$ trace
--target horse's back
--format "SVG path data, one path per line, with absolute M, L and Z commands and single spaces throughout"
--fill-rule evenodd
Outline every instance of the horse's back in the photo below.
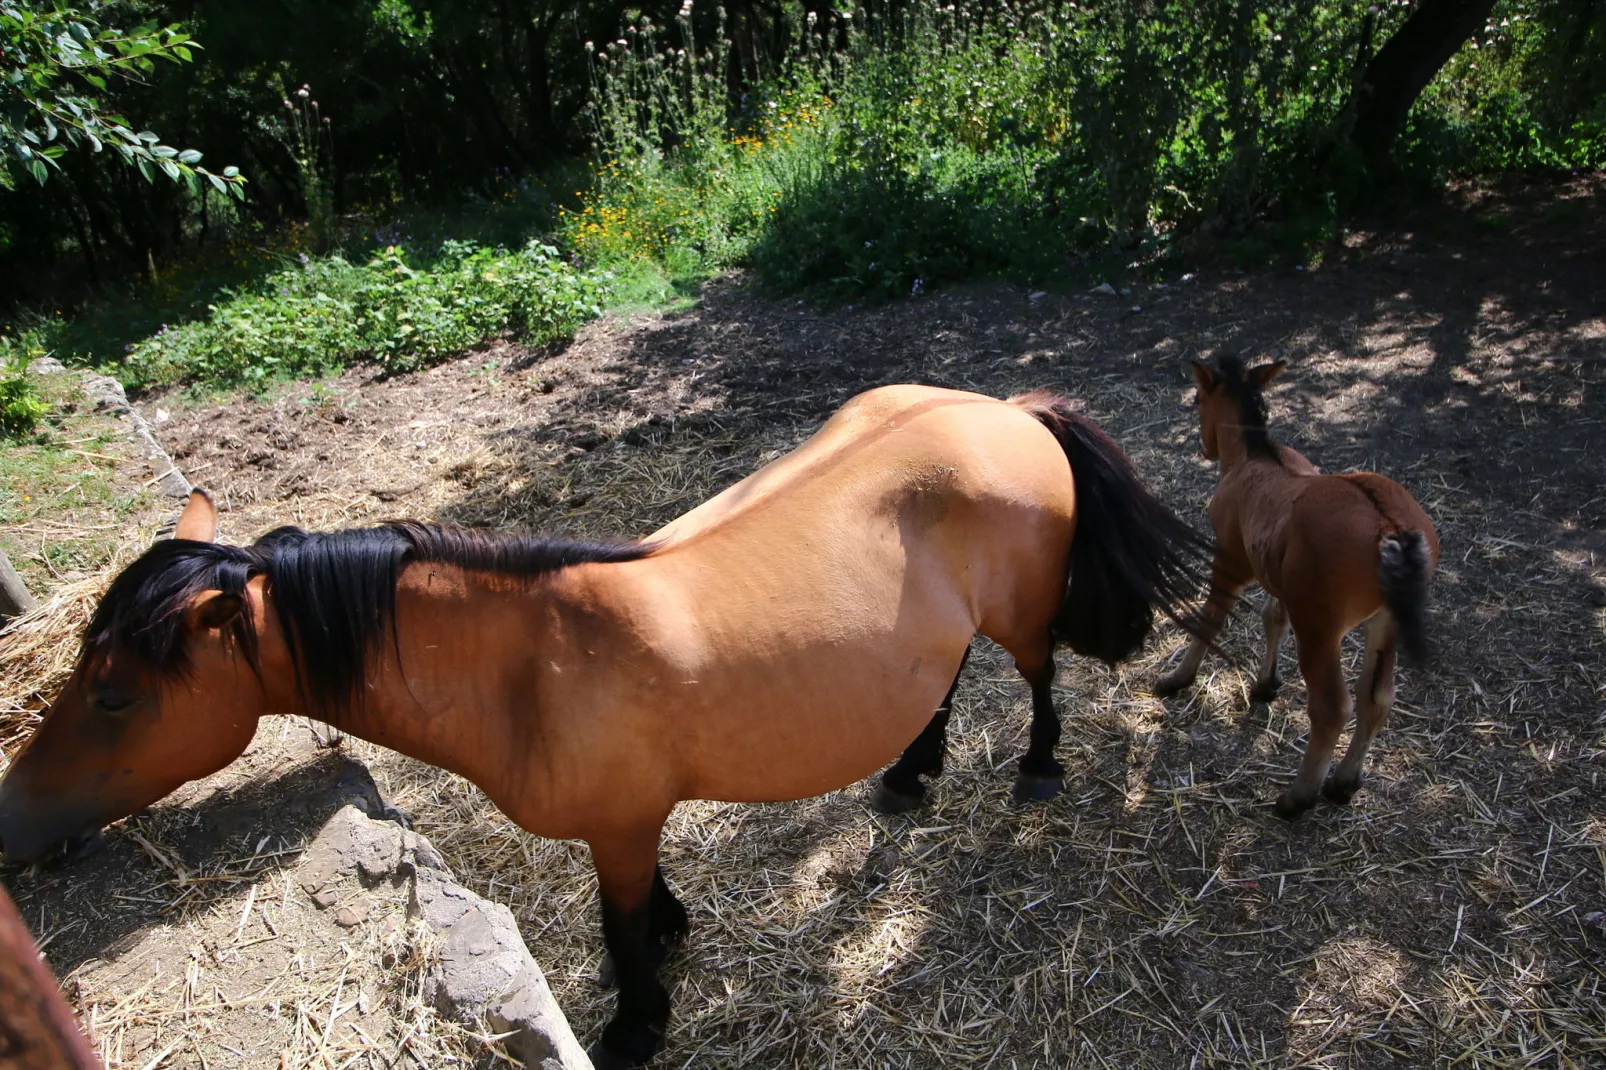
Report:
M 929 483 L 932 469 L 964 463 L 973 470 L 978 467 L 994 477 L 991 487 L 1004 492 L 1019 477 L 1020 466 L 1045 458 L 1051 462 L 1060 453 L 1045 429 L 1015 405 L 980 394 L 926 386 L 902 384 L 876 388 L 851 398 L 806 442 L 657 530 L 650 538 L 667 547 L 792 499 L 801 499 L 824 484 L 828 494 L 839 500 L 846 489 L 877 495 L 910 483 Z M 976 483 L 975 490 L 987 494 L 988 485 Z

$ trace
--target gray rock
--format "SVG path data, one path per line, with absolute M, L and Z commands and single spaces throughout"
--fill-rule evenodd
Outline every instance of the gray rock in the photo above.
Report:
M 1111 296 L 1117 296 L 1117 291 L 1110 283 L 1105 282 L 1091 289 L 1089 293 Z
M 116 379 L 84 371 L 80 376 L 81 388 L 96 410 L 114 414 L 126 425 L 129 438 L 140 448 L 146 462 L 156 474 L 152 480 L 163 493 L 175 498 L 184 498 L 190 493 L 191 485 L 151 432 L 149 425 L 137 408 L 130 404 L 122 386 Z M 30 368 L 37 366 L 37 360 Z
M 51 376 L 67 373 L 67 369 L 59 360 L 53 357 L 39 357 L 28 362 L 27 369 L 28 375 Z
M 328 822 L 304 854 L 299 880 L 304 888 L 352 875 L 371 887 L 383 882 L 409 885 L 409 914 L 426 922 L 442 938 L 439 957 L 426 974 L 423 993 L 441 1014 L 474 1027 L 482 1020 L 495 1033 L 510 1033 L 505 1042 L 510 1053 L 528 1066 L 548 1070 L 593 1070 L 591 1065 L 522 939 L 510 909 L 485 900 L 457 883 L 437 852 L 423 837 L 388 821 L 375 821 L 355 805 L 344 807 Z

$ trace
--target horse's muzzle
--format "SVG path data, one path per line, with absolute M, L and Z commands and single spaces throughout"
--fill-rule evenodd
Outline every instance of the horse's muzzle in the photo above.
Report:
M 0 854 L 5 861 L 24 864 L 37 861 L 72 862 L 97 852 L 105 843 L 101 824 L 84 820 L 84 815 L 62 815 L 54 819 L 37 817 L 6 807 L 0 801 Z

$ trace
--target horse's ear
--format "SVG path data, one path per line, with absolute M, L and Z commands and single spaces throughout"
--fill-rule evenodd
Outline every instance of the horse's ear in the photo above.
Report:
M 1278 360 L 1273 362 L 1255 367 L 1248 374 L 1258 387 L 1264 387 L 1279 376 L 1287 367 L 1287 360 Z
M 198 595 L 185 609 L 185 623 L 191 631 L 204 631 L 222 628 L 236 618 L 245 606 L 242 595 L 216 590 L 210 590 Z
M 1214 388 L 1218 378 L 1217 373 L 1206 365 L 1198 361 L 1191 361 L 1194 376 L 1200 389 L 1207 391 Z
M 174 538 L 203 542 L 215 542 L 217 534 L 217 511 L 209 495 L 203 489 L 196 487 L 192 491 L 174 529 Z

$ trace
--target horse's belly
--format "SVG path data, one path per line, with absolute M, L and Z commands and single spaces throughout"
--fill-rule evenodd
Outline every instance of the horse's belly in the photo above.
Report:
M 686 791 L 688 797 L 734 802 L 788 801 L 819 795 L 862 780 L 897 757 L 929 722 L 952 683 L 970 635 L 957 633 L 945 642 L 919 650 L 901 650 L 893 657 L 874 659 L 848 657 L 835 666 L 823 666 L 808 677 L 770 669 L 768 686 L 750 691 L 744 706 L 727 706 L 707 718 L 707 729 L 695 740 L 700 754 L 687 754 L 695 773 Z

